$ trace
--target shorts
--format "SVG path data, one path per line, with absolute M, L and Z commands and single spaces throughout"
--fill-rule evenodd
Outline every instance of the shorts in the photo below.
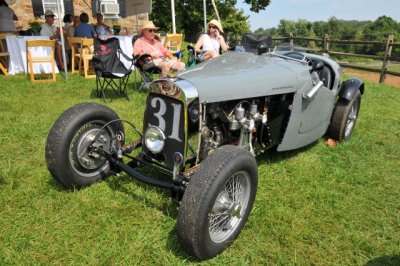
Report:
M 170 60 L 166 58 L 157 58 L 143 64 L 142 67 L 146 71 L 158 66 L 161 62 L 168 62 L 171 68 L 176 62 L 177 61 Z
M 167 58 L 163 57 L 164 58 L 160 58 L 154 59 L 152 60 L 155 66 L 158 66 L 161 62 L 165 62 L 169 63 L 169 66 L 172 67 L 176 62 L 177 61 L 173 61 Z

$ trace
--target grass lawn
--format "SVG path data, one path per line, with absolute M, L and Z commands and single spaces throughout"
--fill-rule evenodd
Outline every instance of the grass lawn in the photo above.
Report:
M 67 107 L 86 101 L 103 102 L 95 97 L 95 81 L 74 75 L 66 81 L 59 75 L 55 84 L 33 84 L 23 75 L 0 77 L 0 265 L 41 265 L 45 264 L 68 265 L 128 265 L 143 264 L 182 265 L 197 262 L 184 253 L 177 242 L 175 225 L 178 211 L 170 199 L 169 192 L 139 183 L 124 173 L 82 190 L 68 191 L 55 182 L 45 166 L 44 149 L 48 131 L 56 119 Z M 332 148 L 325 145 L 323 139 L 301 150 L 281 153 L 271 152 L 259 158 L 259 187 L 253 211 L 242 233 L 230 248 L 215 258 L 202 264 L 229 265 L 400 265 L 400 99 L 400 89 L 367 81 L 358 122 L 351 140 Z M 134 91 L 131 77 L 129 102 L 122 98 L 107 104 L 123 118 L 132 121 L 141 129 L 146 93 Z

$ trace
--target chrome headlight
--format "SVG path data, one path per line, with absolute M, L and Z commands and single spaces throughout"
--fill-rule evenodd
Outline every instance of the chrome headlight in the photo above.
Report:
M 159 128 L 154 126 L 149 126 L 146 130 L 144 136 L 144 142 L 146 146 L 150 151 L 154 153 L 158 153 L 162 151 L 164 147 L 165 143 L 165 135 L 163 131 Z

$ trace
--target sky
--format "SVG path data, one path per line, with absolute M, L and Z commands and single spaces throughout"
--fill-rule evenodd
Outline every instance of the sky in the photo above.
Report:
M 249 21 L 252 31 L 260 28 L 268 28 L 277 27 L 281 19 L 293 20 L 304 19 L 311 21 L 326 21 L 334 15 L 337 19 L 350 20 L 369 20 L 374 21 L 379 17 L 385 15 L 390 17 L 399 22 L 400 22 L 400 0 L 334 0 L 272 0 L 269 6 L 264 10 L 258 13 L 250 12 L 249 5 L 243 3 L 243 0 L 237 0 L 237 8 L 244 10 L 245 14 L 250 16 Z

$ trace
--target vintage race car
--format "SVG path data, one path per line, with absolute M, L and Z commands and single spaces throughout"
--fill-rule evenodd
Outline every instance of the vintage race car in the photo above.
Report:
M 208 259 L 220 253 L 234 241 L 246 223 L 255 199 L 258 183 L 256 156 L 269 150 L 285 151 L 299 148 L 314 142 L 324 136 L 339 141 L 347 140 L 352 134 L 359 112 L 364 83 L 361 79 L 352 78 L 341 83 L 341 71 L 338 64 L 326 57 L 292 50 L 263 53 L 262 44 L 257 53 L 239 52 L 230 52 L 186 70 L 173 79 L 162 79 L 152 82 L 149 88 L 141 133 L 133 124 L 120 119 L 118 115 L 108 107 L 95 103 L 81 103 L 65 111 L 54 124 L 48 136 L 46 147 L 46 158 L 49 171 L 61 183 L 67 187 L 84 187 L 101 180 L 112 174 L 122 171 L 145 183 L 171 190 L 172 200 L 180 205 L 177 223 L 178 241 L 189 254 L 200 260 Z M 123 124 L 132 126 L 138 134 L 137 139 L 126 141 Z M 156 178 L 144 173 L 141 166 L 154 168 L 168 177 Z

